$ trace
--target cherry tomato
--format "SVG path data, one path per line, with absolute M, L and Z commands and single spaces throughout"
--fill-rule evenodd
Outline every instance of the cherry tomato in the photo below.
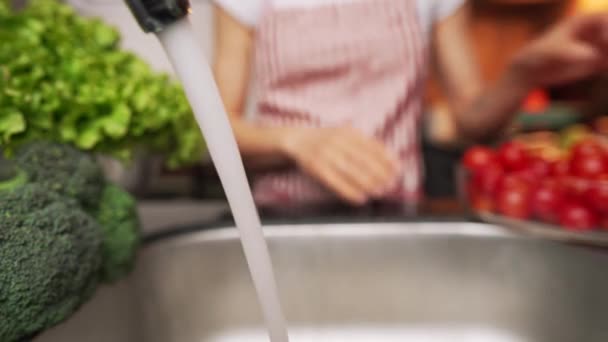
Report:
M 587 138 L 580 142 L 575 145 L 572 149 L 572 153 L 573 157 L 590 156 L 601 155 L 605 155 L 606 152 L 602 146 L 599 142 L 593 139 Z
M 591 208 L 603 216 L 608 216 L 608 183 L 604 182 L 594 182 L 585 193 L 585 201 L 588 207 Z
M 554 187 L 560 191 L 563 189 L 560 186 L 559 179 L 554 177 L 548 177 L 541 180 L 541 186 L 552 187 Z
M 521 142 L 512 141 L 504 144 L 499 148 L 498 153 L 498 157 L 501 163 L 505 170 L 512 171 L 517 171 L 525 169 L 527 167 L 529 159 L 529 155 L 525 147 Z
M 601 153 L 595 154 L 588 154 L 574 153 L 572 158 L 570 162 L 570 170 L 572 174 L 576 176 L 581 177 L 588 179 L 592 179 L 597 178 L 602 175 L 608 171 L 608 161 L 606 157 Z
M 467 170 L 474 172 L 496 161 L 496 156 L 493 150 L 487 147 L 481 146 L 475 146 L 469 149 L 468 149 L 463 158 L 463 163 Z
M 547 108 L 549 104 L 549 96 L 547 92 L 543 89 L 537 89 L 532 91 L 524 101 L 523 107 L 525 111 L 532 113 L 540 113 L 544 112 Z
M 570 171 L 570 164 L 568 159 L 561 159 L 552 163 L 552 175 L 556 177 L 565 177 L 569 175 Z
M 533 191 L 531 200 L 533 213 L 538 218 L 549 223 L 557 223 L 557 221 L 560 206 L 562 202 L 562 193 L 557 183 L 553 181 L 549 181 L 545 182 L 542 182 L 540 186 L 534 191 Z
M 563 177 L 559 179 L 559 184 L 567 198 L 578 201 L 585 201 L 585 195 L 592 185 L 592 182 L 583 178 L 570 176 L 571 177 Z
M 539 180 L 539 176 L 536 175 L 532 169 L 523 169 L 525 170 L 516 171 L 509 174 L 511 175 L 530 185 L 537 183 Z
M 562 206 L 560 210 L 559 221 L 561 225 L 570 230 L 577 231 L 584 231 L 593 230 L 598 224 L 598 220 L 593 211 L 578 203 L 569 203 Z
M 499 182 L 502 179 L 504 172 L 501 166 L 497 163 L 491 163 L 479 169 L 473 176 L 473 182 L 478 189 L 484 194 L 493 195 L 495 192 Z
M 527 177 L 524 177 L 520 174 L 516 174 L 510 173 L 512 174 L 506 174 L 501 178 L 496 186 L 496 193 L 498 193 L 513 189 L 525 189 L 527 190 L 531 188 L 532 184 Z
M 602 216 L 604 217 L 600 217 L 599 224 L 599 228 L 601 228 L 603 230 L 608 230 L 608 216 Z
M 530 192 L 528 187 L 523 186 L 509 189 L 503 188 L 498 194 L 496 201 L 497 208 L 499 213 L 508 217 L 524 220 L 530 218 L 532 213 L 530 199 Z
M 538 177 L 543 178 L 551 175 L 552 171 L 552 164 L 548 161 L 544 159 L 536 157 L 537 158 L 531 158 L 527 169 L 532 173 L 534 177 Z

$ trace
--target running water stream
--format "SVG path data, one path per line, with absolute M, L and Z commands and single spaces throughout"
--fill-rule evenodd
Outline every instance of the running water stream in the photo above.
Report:
M 219 175 L 229 203 L 234 219 L 239 230 L 244 251 L 271 341 L 276 342 L 288 342 L 288 337 L 286 324 L 282 311 L 271 261 L 261 224 L 248 183 L 236 141 L 231 128 L 230 123 L 211 70 L 201 49 L 188 19 L 184 18 L 169 26 L 157 35 L 167 54 L 179 79 L 182 83 L 189 101 L 206 141 L 211 156 Z

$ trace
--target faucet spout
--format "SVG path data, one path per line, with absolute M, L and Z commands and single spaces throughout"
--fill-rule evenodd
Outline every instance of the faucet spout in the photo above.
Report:
M 147 33 L 157 33 L 163 30 L 169 25 L 188 15 L 191 8 L 189 0 L 125 0 L 142 29 Z

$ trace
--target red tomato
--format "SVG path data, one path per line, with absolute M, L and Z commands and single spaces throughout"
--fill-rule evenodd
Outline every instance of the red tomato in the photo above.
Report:
M 600 143 L 593 139 L 586 139 L 576 144 L 572 149 L 572 154 L 574 157 L 587 156 L 603 155 L 606 153 L 604 149 Z
M 529 155 L 525 147 L 521 142 L 512 141 L 504 144 L 499 148 L 498 153 L 498 157 L 502 165 L 506 170 L 511 171 L 517 171 L 525 169 L 527 167 L 529 159 Z
M 595 211 L 603 216 L 608 216 L 608 183 L 602 182 L 593 182 L 593 183 L 586 192 L 585 195 L 586 204 Z
M 599 228 L 601 228 L 603 230 L 608 230 L 608 216 L 605 216 L 600 218 Z
M 556 223 L 558 216 L 560 206 L 562 202 L 562 194 L 556 182 L 552 181 L 548 181 L 541 184 L 537 190 L 533 191 L 531 200 L 533 213 L 540 219 L 549 223 Z
M 523 170 L 517 171 L 510 174 L 511 175 L 526 183 L 526 184 L 531 186 L 531 185 L 536 183 L 539 181 L 539 177 L 535 174 L 533 170 L 529 169 L 525 169 Z
M 549 104 L 549 96 L 547 92 L 543 89 L 538 89 L 533 91 L 532 91 L 524 101 L 523 107 L 525 111 L 533 113 L 539 113 L 544 112 L 547 108 Z
M 570 162 L 570 170 L 572 174 L 576 176 L 581 177 L 588 179 L 592 179 L 597 178 L 602 175 L 608 171 L 608 162 L 605 156 L 601 153 L 597 154 L 573 154 L 573 157 Z
M 532 213 L 530 199 L 530 192 L 528 186 L 523 186 L 521 187 L 516 187 L 509 189 L 503 188 L 498 194 L 496 201 L 496 205 L 499 213 L 508 217 L 519 219 L 529 219 Z
M 474 172 L 496 161 L 496 156 L 493 150 L 489 148 L 482 146 L 475 146 L 469 149 L 468 149 L 463 158 L 463 163 L 468 170 Z
M 496 186 L 496 193 L 498 193 L 513 189 L 525 189 L 527 190 L 531 188 L 531 183 L 526 176 L 524 177 L 520 174 L 506 174 L 501 178 Z
M 586 231 L 594 229 L 598 224 L 598 220 L 594 213 L 589 209 L 582 205 L 577 203 L 570 203 L 562 206 L 560 211 L 559 220 L 560 224 L 570 230 L 579 231 Z
M 560 159 L 552 164 L 552 175 L 556 177 L 565 177 L 569 175 L 570 171 L 570 164 L 568 159 Z
M 563 190 L 566 197 L 569 199 L 580 201 L 584 201 L 585 195 L 590 188 L 592 184 L 590 181 L 583 178 L 577 177 L 564 177 L 559 180 L 560 186 Z
M 497 163 L 491 163 L 480 169 L 475 173 L 473 177 L 473 181 L 475 185 L 482 193 L 491 195 L 494 194 L 498 184 L 501 179 L 502 179 L 504 172 L 501 166 Z
M 552 171 L 552 166 L 550 162 L 544 159 L 540 158 L 532 158 L 529 162 L 528 169 L 535 178 L 538 179 L 537 177 L 543 178 L 551 175 Z
M 548 178 L 544 178 L 541 183 L 542 186 L 553 187 L 561 191 L 562 190 L 558 179 L 554 177 L 546 177 Z

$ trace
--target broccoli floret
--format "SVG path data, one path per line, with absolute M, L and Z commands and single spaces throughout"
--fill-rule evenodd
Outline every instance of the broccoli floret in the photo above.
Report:
M 27 176 L 23 171 L 16 169 L 14 165 L 7 161 L 2 160 L 0 156 L 0 191 L 10 190 L 14 189 L 23 185 L 28 181 Z
M 68 318 L 87 300 L 91 297 L 100 281 L 112 282 L 127 274 L 132 269 L 137 248 L 139 244 L 139 221 L 134 197 L 117 186 L 106 183 L 101 169 L 90 155 L 65 145 L 43 142 L 37 142 L 26 146 L 17 152 L 14 160 L 0 164 L 0 341 L 7 342 L 26 340 Z
M 102 274 L 102 279 L 107 282 L 111 282 L 115 281 L 129 273 L 133 267 L 136 251 L 139 245 L 140 229 L 140 224 L 135 199 L 128 193 L 116 185 L 110 184 L 104 188 L 96 217 L 103 230 L 103 236 L 102 253 L 103 257 Z
M 25 172 L 30 182 L 37 183 L 47 189 L 64 196 L 77 199 L 86 211 L 96 208 L 105 183 L 103 172 L 96 160 L 89 154 L 76 149 L 68 145 L 42 141 L 38 141 L 29 144 L 18 150 L 15 159 L 16 166 Z
M 18 172 L 12 179 L 8 180 L 3 180 L 5 181 L 0 180 L 0 191 L 5 191 L 14 189 L 19 187 L 27 183 L 27 177 L 25 173 L 23 172 Z
M 35 184 L 28 184 L 18 188 L 0 192 L 0 341 L 7 342 L 17 341 L 31 336 L 61 322 L 77 310 L 80 305 L 90 298 L 97 286 L 101 261 L 101 229 L 93 219 L 81 209 L 75 201 L 49 191 L 46 187 Z

